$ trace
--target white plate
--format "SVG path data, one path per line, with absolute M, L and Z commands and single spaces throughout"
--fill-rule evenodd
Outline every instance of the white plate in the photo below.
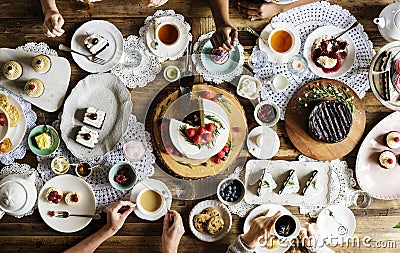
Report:
M 280 146 L 280 141 L 278 136 L 275 131 L 268 127 L 264 126 L 259 126 L 253 129 L 252 129 L 248 136 L 247 141 L 247 146 L 250 153 L 255 157 L 259 159 L 269 159 L 273 157 L 278 151 Z M 257 146 L 256 141 L 257 136 L 261 135 L 263 133 L 263 140 L 260 148 Z
M 356 220 L 354 215 L 350 209 L 344 206 L 340 205 L 330 205 L 323 209 L 320 213 L 317 219 L 317 225 L 319 229 L 320 237 L 327 241 L 325 242 L 332 245 L 343 244 L 353 235 L 356 228 Z M 348 228 L 347 234 L 340 235 L 338 231 L 339 223 Z M 327 213 L 328 208 L 331 212 L 332 210 L 333 215 L 336 219 L 336 220 Z
M 268 60 L 275 63 L 282 64 L 288 62 L 290 58 L 291 57 L 295 55 L 299 52 L 301 46 L 301 42 L 299 34 L 295 27 L 288 23 L 282 22 L 278 22 L 274 23 L 271 23 L 266 26 L 262 31 L 260 35 L 261 38 L 264 38 L 265 41 L 268 41 L 269 34 L 272 32 L 273 28 L 284 28 L 289 30 L 293 33 L 294 37 L 294 46 L 292 50 L 284 55 L 285 56 L 279 55 L 277 54 L 270 49 L 269 46 L 264 43 L 262 39 L 258 39 L 258 43 L 259 47 L 262 51 L 266 52 L 268 56 Z
M 194 206 L 189 215 L 189 221 L 188 219 L 189 226 L 192 232 L 199 240 L 207 242 L 214 242 L 219 240 L 226 236 L 229 232 L 231 228 L 232 222 L 232 217 L 227 207 L 220 202 L 215 200 L 206 200 L 201 202 Z M 207 233 L 203 233 L 196 230 L 193 224 L 193 219 L 196 214 L 199 214 L 205 209 L 209 207 L 211 207 L 217 210 L 224 221 L 224 227 L 218 234 L 212 235 Z
M 324 26 L 318 28 L 311 33 L 307 38 L 304 45 L 304 49 L 303 56 L 307 59 L 308 65 L 311 71 L 316 75 L 320 77 L 327 78 L 336 78 L 341 76 L 348 72 L 352 68 L 355 58 L 356 51 L 355 45 L 352 39 L 348 33 L 341 36 L 341 40 L 342 39 L 346 40 L 349 45 L 347 47 L 347 51 L 348 55 L 347 55 L 346 59 L 342 59 L 342 65 L 338 71 L 331 73 L 324 73 L 321 68 L 317 67 L 311 58 L 311 54 L 313 45 L 315 40 L 320 37 L 324 35 L 333 36 L 343 31 L 344 30 L 335 26 Z
M 189 35 L 189 31 L 186 26 L 184 22 L 177 18 L 173 16 L 166 16 L 162 17 L 158 17 L 157 20 L 160 23 L 172 23 L 178 27 L 180 34 L 178 41 L 174 44 L 170 46 L 165 45 L 162 43 L 160 43 L 156 51 L 151 45 L 152 40 L 153 42 L 154 36 L 154 31 L 153 22 L 152 20 L 145 35 L 146 44 L 149 50 L 155 55 L 159 57 L 168 58 L 172 58 L 176 57 L 180 55 L 185 51 L 190 39 Z
M 160 211 L 155 214 L 150 215 L 142 213 L 138 208 L 135 208 L 134 211 L 137 216 L 142 219 L 152 221 L 157 220 L 164 216 L 170 208 L 172 201 L 172 195 L 170 191 L 166 185 L 162 182 L 158 180 L 152 179 L 146 179 L 135 185 L 131 192 L 130 197 L 131 202 L 136 202 L 137 195 L 145 188 L 150 189 L 154 189 L 160 192 L 164 192 L 165 196 L 164 196 L 166 204 Z
M 267 217 L 271 217 L 271 216 L 275 215 L 276 212 L 281 211 L 282 214 L 291 214 L 291 212 L 284 207 L 280 205 L 272 204 L 264 204 L 253 209 L 248 215 L 244 223 L 243 228 L 243 232 L 246 233 L 249 231 L 252 220 L 253 220 L 258 217 L 266 214 Z M 289 245 L 288 247 L 282 247 L 285 245 L 279 245 L 277 248 L 273 249 L 268 249 L 268 248 L 257 245 L 255 249 L 256 253 L 281 253 L 285 252 L 289 249 Z
M 114 74 L 96 74 L 87 76 L 85 79 L 79 81 L 65 102 L 60 126 L 62 139 L 63 139 L 67 147 L 71 152 L 75 156 L 82 159 L 102 156 L 113 149 L 127 129 L 129 118 L 131 114 L 132 106 L 131 95 L 122 82 Z M 95 130 L 99 133 L 98 141 L 93 149 L 88 148 L 76 142 L 75 139 L 78 132 L 83 125 Z M 91 106 L 105 112 L 106 116 L 101 129 L 98 129 L 83 123 L 83 118 L 87 108 Z
M 72 53 L 72 56 L 75 62 L 84 70 L 91 73 L 96 73 L 105 72 L 111 70 L 121 60 L 123 53 L 123 37 L 120 31 L 112 23 L 102 20 L 93 20 L 85 23 L 76 30 L 72 38 L 71 44 L 71 48 L 76 51 L 80 52 L 84 54 L 89 55 L 90 53 L 84 43 L 84 39 L 89 35 L 96 33 L 108 40 L 109 44 L 106 49 L 99 53 L 97 57 L 103 59 L 107 62 L 102 65 L 94 63 L 86 58 L 86 57 L 78 54 Z
M 89 184 L 83 180 L 75 176 L 67 174 L 54 177 L 45 183 L 40 192 L 38 198 L 38 209 L 41 216 L 45 223 L 53 229 L 60 232 L 69 233 L 78 231 L 86 227 L 91 222 L 92 218 L 80 217 L 76 217 L 72 216 L 67 218 L 63 218 L 51 217 L 48 212 L 53 210 L 56 211 L 67 211 L 71 214 L 95 214 L 96 202 L 94 194 Z M 45 195 L 49 187 L 54 187 L 62 191 L 64 196 L 62 200 L 59 204 L 53 204 L 48 202 Z M 80 196 L 80 200 L 77 205 L 67 205 L 64 200 L 65 195 L 69 192 L 74 192 L 78 192 Z

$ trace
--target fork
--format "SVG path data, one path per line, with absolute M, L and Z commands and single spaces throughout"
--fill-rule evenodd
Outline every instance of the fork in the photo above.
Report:
M 82 217 L 84 217 L 96 219 L 100 219 L 102 217 L 98 214 L 92 214 L 94 215 L 88 214 L 71 214 L 67 211 L 58 211 L 55 213 L 55 217 L 63 218 L 67 218 L 71 216 Z
M 51 140 L 51 144 L 50 145 L 54 144 L 53 143 L 53 137 L 52 133 L 47 126 L 45 116 L 42 112 L 41 115 L 44 121 L 44 130 L 46 134 L 50 136 Z
M 103 65 L 107 62 L 105 60 L 96 56 L 91 54 L 89 55 L 84 54 L 74 50 L 63 44 L 60 44 L 58 49 L 64 51 L 78 54 L 84 56 L 89 60 L 97 64 Z

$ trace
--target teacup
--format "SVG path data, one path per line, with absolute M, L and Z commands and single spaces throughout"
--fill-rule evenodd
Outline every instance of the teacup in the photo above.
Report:
M 158 25 L 155 32 L 155 37 L 156 35 L 157 40 L 166 46 L 172 46 L 176 44 L 180 37 L 180 31 L 178 27 L 174 24 L 165 22 Z
M 268 47 L 275 53 L 280 55 L 284 55 L 287 54 L 293 49 L 295 41 L 295 37 L 291 31 L 285 28 L 279 27 L 281 28 L 276 28 L 271 31 L 268 37 Z
M 136 201 L 137 208 L 143 213 L 148 215 L 155 214 L 159 213 L 162 210 L 166 203 L 164 198 L 160 192 L 158 190 L 145 188 L 146 189 L 141 190 L 137 196 Z
M 282 92 L 288 88 L 290 84 L 289 80 L 283 75 L 278 75 L 280 74 L 276 75 L 270 80 L 266 82 L 266 83 L 270 85 L 273 90 L 278 92 Z
M 301 226 L 300 223 L 299 219 L 293 215 L 289 214 L 284 214 L 277 218 L 274 223 L 271 229 L 271 234 L 276 236 L 280 241 L 284 241 L 291 240 L 295 238 L 299 235 Z
M 90 163 L 84 162 L 80 162 L 75 168 L 75 172 L 78 177 L 85 178 L 89 177 L 92 173 L 92 167 L 93 167 Z

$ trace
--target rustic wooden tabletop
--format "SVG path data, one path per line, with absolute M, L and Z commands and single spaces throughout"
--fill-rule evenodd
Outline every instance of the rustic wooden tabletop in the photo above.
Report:
M 91 9 L 76 0 L 57 1 L 57 5 L 65 20 L 64 28 L 66 32 L 63 36 L 56 38 L 47 38 L 42 33 L 43 14 L 38 0 L 1 0 L 0 5 L 0 46 L 11 48 L 30 42 L 46 42 L 51 48 L 57 49 L 60 42 L 69 45 L 74 31 L 84 22 L 95 19 L 103 19 L 113 23 L 125 36 L 133 34 L 137 35 L 146 17 L 153 14 L 156 9 L 144 7 L 142 3 L 137 1 L 105 0 L 94 4 Z M 0 220 L 0 252 L 60 252 L 75 244 L 101 227 L 107 220 L 103 213 L 101 221 L 92 221 L 89 226 L 78 232 L 70 234 L 65 234 L 54 231 L 45 224 L 40 217 L 37 210 L 33 215 L 18 219 L 7 215 Z M 357 219 L 357 228 L 354 235 L 360 239 L 360 246 L 337 246 L 333 248 L 336 252 L 399 252 L 394 247 L 400 248 L 399 230 L 392 228 L 400 219 L 400 204 L 398 200 L 386 201 L 374 199 L 372 206 L 365 210 L 351 208 Z M 152 222 L 139 219 L 132 214 L 118 233 L 100 246 L 97 252 L 161 252 L 162 219 Z M 225 252 L 228 245 L 242 231 L 244 219 L 234 215 L 232 228 L 228 236 L 216 243 L 205 243 L 195 238 L 188 227 L 188 215 L 193 206 L 201 200 L 191 201 L 174 200 L 171 207 L 180 212 L 183 218 L 186 231 L 180 243 L 179 252 Z M 363 0 L 356 1 L 348 0 L 332 0 L 331 4 L 337 4 L 350 11 L 364 27 L 376 51 L 387 43 L 380 35 L 376 26 L 372 21 L 373 17 L 378 17 L 381 10 L 394 1 L 384 0 L 379 1 Z M 173 9 L 184 16 L 191 25 L 195 42 L 200 35 L 214 30 L 214 23 L 206 0 L 193 1 L 171 0 L 161 9 Z M 251 22 L 240 17 L 235 7 L 237 1 L 231 1 L 231 21 L 239 28 L 239 39 L 245 49 L 246 58 L 255 43 L 255 37 L 244 31 L 248 25 L 257 31 L 261 31 L 268 21 Z M 363 137 L 382 119 L 393 111 L 382 106 L 369 90 L 363 100 L 367 121 Z M 274 159 L 295 160 L 300 153 L 294 147 L 289 140 L 284 127 L 284 122 L 280 121 L 274 128 L 280 137 L 281 147 Z M 79 80 L 89 75 L 74 63 L 70 54 L 58 52 L 60 56 L 67 58 L 71 64 L 72 74 L 67 96 Z M 354 169 L 360 143 L 350 154 L 342 159 L 347 161 L 350 168 Z M 36 158 L 29 150 L 23 159 L 15 162 L 30 164 L 34 168 L 37 164 Z M 299 217 L 301 222 L 310 221 L 309 217 L 300 215 L 297 206 L 287 208 Z M 146 89 L 135 89 L 130 92 L 133 98 L 146 95 Z M 55 113 L 46 113 L 47 123 L 55 120 L 61 109 Z M 244 109 L 252 112 L 254 107 L 249 103 L 244 103 Z M 255 126 L 254 119 L 249 117 L 249 127 Z M 42 112 L 37 107 L 33 106 L 36 113 Z M 216 199 L 215 195 L 208 199 Z M 44 123 L 39 119 L 38 124 Z

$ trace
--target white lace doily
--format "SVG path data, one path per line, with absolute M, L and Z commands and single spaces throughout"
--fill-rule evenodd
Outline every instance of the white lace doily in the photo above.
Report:
M 139 162 L 130 162 L 136 170 L 137 178 L 137 183 L 153 175 L 154 171 L 153 163 L 155 163 L 155 157 L 152 151 L 151 137 L 149 133 L 145 131 L 144 124 L 137 121 L 136 116 L 131 115 L 128 124 L 127 130 L 113 150 L 109 152 L 104 156 L 100 158 L 85 160 L 93 165 L 100 165 L 100 167 L 93 170 L 93 174 L 85 181 L 90 184 L 94 192 L 96 200 L 96 212 L 100 212 L 108 205 L 122 199 L 129 199 L 129 191 L 122 192 L 113 188 L 108 181 L 108 172 L 113 165 L 122 161 L 129 162 L 123 155 L 123 145 L 130 140 L 138 140 L 142 142 L 147 149 L 145 156 Z M 58 149 L 51 155 L 43 157 L 37 155 L 38 165 L 37 169 L 43 179 L 46 181 L 57 175 L 51 170 L 50 166 L 51 160 L 56 156 L 62 156 L 67 157 L 70 163 L 76 163 L 82 161 L 75 157 L 74 157 L 66 147 L 65 143 L 62 140 Z M 68 173 L 74 174 L 73 168 L 71 167 Z M 58 120 L 52 124 L 57 128 Z
M 320 211 L 326 206 L 334 204 L 340 204 L 350 206 L 351 204 L 348 199 L 348 195 L 354 190 L 353 188 L 356 184 L 354 179 L 352 170 L 348 168 L 347 163 L 344 161 L 337 160 L 327 161 L 331 167 L 331 171 L 329 187 L 330 187 L 329 194 L 329 200 L 327 205 L 323 206 L 300 206 L 300 214 L 309 214 L 311 218 L 317 217 Z M 232 206 L 228 206 L 229 212 L 236 214 L 241 217 L 244 217 L 257 205 L 249 204 L 243 200 L 239 203 Z M 236 170 L 229 176 L 240 178 L 244 183 L 245 170 L 244 169 L 240 170 Z M 298 161 L 308 162 L 317 161 L 300 154 Z
M 189 41 L 192 41 L 192 35 L 190 32 L 191 28 L 189 24 L 185 21 L 184 17 L 180 14 L 176 14 L 174 10 L 157 10 L 152 16 L 148 16 L 145 20 L 144 22 L 144 26 L 140 28 L 139 32 L 139 36 L 143 39 L 144 42 L 148 29 L 153 26 L 153 19 L 156 18 L 168 16 L 172 16 L 180 20 L 185 24 L 186 28 L 187 28 Z M 174 57 L 163 57 L 155 56 L 158 60 L 159 62 L 163 62 L 167 60 L 175 60 L 181 57 L 182 57 L 186 50 L 183 51 L 183 52 L 178 55 Z M 146 46 L 146 50 L 151 54 L 152 54 Z
M 0 180 L 11 174 L 27 175 L 30 173 L 34 173 L 35 177 L 35 183 L 34 183 L 38 193 L 42 187 L 44 183 L 42 179 L 39 176 L 36 170 L 32 168 L 29 165 L 25 164 L 13 163 L 10 165 L 2 168 L 0 172 Z M 37 207 L 37 201 L 36 201 L 34 206 L 31 210 L 24 214 L 23 215 L 15 216 L 17 218 L 21 218 L 25 216 L 32 215 L 34 211 Z M 2 216 L 0 213 L 0 219 L 2 218 L 4 214 Z
M 131 35 L 124 39 L 124 61 L 119 63 L 115 67 L 111 69 L 111 73 L 117 76 L 128 88 L 143 87 L 149 82 L 153 81 L 158 73 L 161 71 L 162 67 L 156 56 L 155 56 L 148 51 L 144 43 L 144 39 L 133 35 Z M 139 65 L 129 65 L 129 62 L 134 62 Z
M 25 155 L 28 148 L 28 142 L 27 140 L 29 132 L 36 126 L 36 122 L 37 116 L 35 112 L 31 109 L 31 104 L 20 97 L 14 94 L 3 87 L 0 86 L 0 92 L 12 97 L 18 101 L 23 109 L 24 114 L 26 119 L 26 131 L 24 136 L 19 146 L 10 152 L 0 155 L 0 162 L 3 164 L 8 165 L 14 162 L 15 159 L 22 159 Z
M 319 27 L 327 25 L 334 25 L 341 28 L 347 28 L 357 20 L 350 12 L 337 5 L 332 5 L 328 2 L 323 1 L 301 6 L 280 14 L 272 19 L 271 23 L 278 22 L 287 22 L 294 26 L 299 32 L 301 41 L 301 46 L 300 55 L 303 51 L 305 41 L 309 34 Z M 281 119 L 283 120 L 288 102 L 295 92 L 303 85 L 320 78 L 308 70 L 303 76 L 296 76 L 291 74 L 288 70 L 286 64 L 279 64 L 268 62 L 267 66 L 263 69 L 254 71 L 256 77 L 264 83 L 261 88 L 261 98 L 271 100 L 277 104 L 281 110 Z M 365 32 L 362 25 L 359 25 L 348 32 L 354 42 L 356 49 L 356 56 L 352 69 L 343 76 L 336 79 L 350 86 L 357 94 L 360 98 L 364 97 L 365 93 L 369 88 L 368 72 L 371 60 L 375 54 L 372 43 Z M 278 93 L 271 89 L 270 85 L 266 85 L 266 81 L 270 80 L 275 74 L 283 74 L 290 80 L 291 84 L 284 92 Z M 259 50 L 258 44 L 253 50 Z
M 42 42 L 38 43 L 32 42 L 30 42 L 18 47 L 15 49 L 27 52 L 33 52 L 39 54 L 44 54 L 53 56 L 57 56 L 57 52 L 49 47 L 46 43 Z
M 216 75 L 209 72 L 204 66 L 201 60 L 201 52 L 203 48 L 204 44 L 208 42 L 214 32 L 209 32 L 209 33 L 201 35 L 198 40 L 194 45 L 193 50 L 192 61 L 196 67 L 196 71 L 205 79 L 203 80 L 213 82 L 219 84 L 223 82 L 229 82 L 233 80 L 233 79 L 241 74 L 243 70 L 244 58 L 244 48 L 239 42 L 237 46 L 239 50 L 240 55 L 240 59 L 238 64 L 234 70 L 227 74 L 223 75 Z

